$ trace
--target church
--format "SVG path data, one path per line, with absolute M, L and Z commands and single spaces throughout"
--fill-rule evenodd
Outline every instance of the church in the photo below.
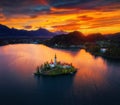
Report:
M 38 65 L 36 72 L 33 74 L 38 75 L 47 75 L 52 76 L 57 75 L 61 75 L 64 74 L 62 75 L 66 74 L 70 74 L 75 73 L 77 69 L 76 68 L 75 69 L 73 65 L 72 67 L 72 64 L 58 62 L 57 59 L 57 57 L 55 53 L 54 60 L 53 62 L 52 59 L 50 63 L 46 62 L 39 67 Z
M 57 57 L 55 53 L 54 59 L 54 63 L 51 59 L 50 65 L 49 63 L 50 67 L 55 67 L 57 64 Z

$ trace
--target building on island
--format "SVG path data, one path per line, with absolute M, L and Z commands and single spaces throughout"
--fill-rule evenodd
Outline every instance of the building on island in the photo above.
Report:
M 54 65 L 58 64 L 57 63 L 57 57 L 55 53 L 54 60 Z
M 53 63 L 52 58 L 50 63 L 50 65 L 49 63 L 50 67 L 53 67 L 51 68 L 55 67 L 57 64 L 57 58 L 56 53 L 54 57 L 54 61 Z
M 76 67 L 75 69 L 73 65 L 72 67 L 72 64 L 65 63 L 61 63 L 60 60 L 58 63 L 57 58 L 56 54 L 55 53 L 54 60 L 53 62 L 52 59 L 50 63 L 48 62 L 46 62 L 40 66 L 37 67 L 37 71 L 33 74 L 38 75 L 52 75 L 50 76 L 54 75 L 69 74 L 76 72 Z
M 56 53 L 54 57 L 54 63 L 52 59 L 51 62 L 49 64 L 50 67 L 53 68 L 56 66 L 58 66 L 62 68 L 70 68 L 72 64 L 63 63 L 59 63 L 58 65 Z

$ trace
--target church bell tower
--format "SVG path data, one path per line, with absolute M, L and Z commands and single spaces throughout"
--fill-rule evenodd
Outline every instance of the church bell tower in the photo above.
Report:
M 57 63 L 57 57 L 55 53 L 54 60 L 54 65 L 58 64 Z

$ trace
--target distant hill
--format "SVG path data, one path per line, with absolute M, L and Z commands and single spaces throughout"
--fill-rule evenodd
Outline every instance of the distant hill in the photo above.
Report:
M 82 33 L 78 31 L 70 32 L 72 33 L 67 33 L 63 31 L 51 32 L 43 28 L 37 29 L 39 30 L 33 30 L 29 31 L 25 30 L 19 30 L 14 28 L 10 28 L 4 25 L 0 24 L 0 38 L 51 38 L 50 40 L 45 42 L 45 44 L 52 45 L 56 44 L 69 46 L 70 45 L 77 45 L 81 44 L 85 42 L 93 42 L 101 40 L 108 40 L 113 41 L 118 43 L 119 41 L 120 43 L 120 33 L 111 34 L 105 35 L 100 34 L 102 33 L 89 34 L 91 35 L 86 36 Z
M 64 31 L 60 30 L 62 31 L 58 31 L 54 32 L 56 35 L 67 34 L 69 33 Z
M 93 34 L 87 35 L 85 39 L 87 39 L 85 41 L 89 42 L 93 42 L 101 40 L 105 40 L 106 39 L 105 35 L 103 35 L 100 33 L 97 33 Z
M 46 45 L 50 46 L 54 46 L 55 44 L 60 45 L 67 46 L 74 45 L 78 45 L 82 44 L 86 42 L 94 42 L 104 40 L 116 41 L 117 39 L 117 43 L 119 41 L 120 43 L 120 33 L 113 34 L 107 35 L 103 35 L 99 33 L 93 34 L 86 36 L 80 32 L 76 31 L 66 34 L 64 34 L 56 36 L 55 36 L 51 39 L 45 42 Z
M 37 30 L 28 31 L 26 30 L 19 30 L 14 28 L 10 28 L 4 25 L 1 25 L 0 23 L 0 38 L 8 38 L 19 37 L 17 38 L 22 37 L 33 37 L 48 38 L 53 38 L 51 37 L 55 36 L 55 34 L 51 32 L 50 32 L 47 30 L 43 28 L 41 28 Z
M 120 32 L 118 33 L 107 35 L 106 34 L 107 39 L 117 42 L 119 42 L 120 44 Z
M 52 45 L 56 44 L 60 45 L 64 45 L 68 46 L 72 44 L 77 45 L 81 43 L 85 40 L 85 36 L 81 33 L 77 31 L 72 32 L 67 34 L 65 34 L 54 36 L 51 40 L 44 42 L 48 45 Z

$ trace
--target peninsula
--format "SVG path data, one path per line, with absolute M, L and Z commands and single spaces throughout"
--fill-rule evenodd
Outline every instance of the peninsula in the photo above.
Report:
M 38 66 L 36 72 L 35 71 L 34 75 L 38 76 L 42 75 L 51 76 L 63 75 L 76 73 L 75 72 L 78 70 L 71 64 L 58 62 L 57 60 L 57 56 L 55 54 L 54 61 L 53 63 L 52 59 L 50 63 L 48 62 L 46 62 L 40 66 Z

